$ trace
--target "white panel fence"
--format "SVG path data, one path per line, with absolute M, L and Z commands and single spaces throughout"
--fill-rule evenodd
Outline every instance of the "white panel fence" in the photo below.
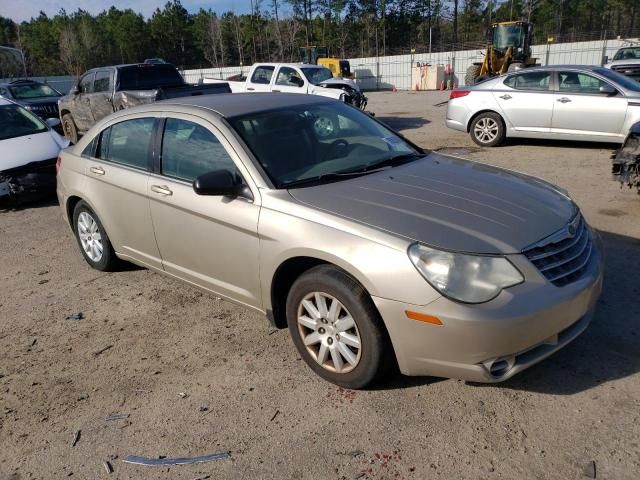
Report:
M 460 86 L 464 84 L 464 78 L 467 68 L 475 62 L 483 61 L 480 50 L 461 51 L 403 55 L 349 59 L 357 81 L 364 90 L 387 90 L 395 88 L 399 90 L 411 90 L 411 68 L 417 64 L 450 65 L 452 73 L 449 77 L 451 84 Z M 617 40 L 595 41 L 532 46 L 533 54 L 542 65 L 569 64 L 601 65 L 605 56 L 612 57 L 624 42 Z M 247 74 L 249 66 L 185 70 L 183 74 L 188 83 L 197 83 L 205 78 L 224 79 L 234 75 Z M 76 79 L 72 76 L 53 76 L 51 77 L 33 77 L 34 79 L 48 83 L 65 94 L 74 84 Z

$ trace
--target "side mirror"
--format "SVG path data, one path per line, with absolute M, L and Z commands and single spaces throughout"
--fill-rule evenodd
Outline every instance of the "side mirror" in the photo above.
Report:
M 57 118 L 47 118 L 45 121 L 45 122 L 48 126 L 52 128 L 60 125 L 61 123 L 59 119 Z
M 290 77 L 290 82 L 296 86 L 298 87 L 302 87 L 304 85 L 304 81 L 299 77 L 295 76 L 291 76 L 293 77 Z
M 605 55 L 603 59 L 603 65 L 605 65 L 609 63 L 609 56 L 607 55 Z
M 211 196 L 244 197 L 250 200 L 254 200 L 250 189 L 239 180 L 238 176 L 228 170 L 216 170 L 199 176 L 193 182 L 193 188 L 196 194 L 204 196 Z
M 614 95 L 618 92 L 615 88 L 608 84 L 605 84 L 601 86 L 600 85 L 599 92 L 608 95 Z
M 78 85 L 75 85 L 70 89 L 69 94 L 74 95 L 78 94 L 79 93 L 79 89 Z

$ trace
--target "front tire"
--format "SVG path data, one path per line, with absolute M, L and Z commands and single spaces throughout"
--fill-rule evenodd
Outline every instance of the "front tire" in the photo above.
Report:
M 113 271 L 118 261 L 109 239 L 102 225 L 97 216 L 84 201 L 80 201 L 75 207 L 73 217 L 74 232 L 84 258 L 91 267 L 100 271 Z
M 481 70 L 482 66 L 480 65 L 472 65 L 468 67 L 465 76 L 465 85 L 470 86 L 475 84 L 480 75 Z
M 388 350 L 388 339 L 379 315 L 368 294 L 359 283 L 342 271 L 330 265 L 322 265 L 313 268 L 299 277 L 293 285 L 288 295 L 286 308 L 288 325 L 293 342 L 301 356 L 310 368 L 323 379 L 346 388 L 357 389 L 367 386 L 384 373 L 389 365 Z
M 505 137 L 505 127 L 502 118 L 497 114 L 493 112 L 484 112 L 474 118 L 470 126 L 470 134 L 473 141 L 477 144 L 483 147 L 492 147 L 501 144 Z
M 76 125 L 71 114 L 67 113 L 62 116 L 62 127 L 64 134 L 69 140 L 71 144 L 77 144 L 79 137 Z

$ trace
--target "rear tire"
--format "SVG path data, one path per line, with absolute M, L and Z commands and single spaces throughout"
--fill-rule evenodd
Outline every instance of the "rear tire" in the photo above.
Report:
M 65 136 L 69 140 L 71 144 L 76 144 L 79 138 L 77 128 L 71 114 L 67 113 L 62 116 L 62 128 Z
M 301 356 L 310 368 L 323 379 L 346 388 L 357 389 L 365 387 L 384 374 L 391 365 L 389 341 L 381 319 L 370 297 L 361 285 L 346 273 L 330 265 L 320 265 L 309 270 L 298 278 L 289 291 L 286 307 L 288 326 L 293 342 Z
M 467 70 L 465 76 L 465 85 L 469 86 L 474 85 L 479 77 L 482 66 L 480 65 L 471 65 Z
M 483 147 L 493 147 L 503 142 L 505 137 L 505 128 L 503 120 L 497 113 L 491 112 L 484 112 L 474 118 L 470 126 L 469 132 L 472 139 L 475 143 Z
M 99 219 L 86 202 L 81 201 L 74 207 L 73 220 L 74 232 L 79 246 L 84 258 L 91 267 L 100 271 L 113 271 L 118 263 L 118 259 L 107 235 Z

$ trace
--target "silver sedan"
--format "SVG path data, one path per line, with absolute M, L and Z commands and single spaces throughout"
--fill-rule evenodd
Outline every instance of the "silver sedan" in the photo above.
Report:
M 640 83 L 606 68 L 591 66 L 552 66 L 526 69 L 500 76 L 477 84 L 452 91 L 447 109 L 446 124 L 449 128 L 469 133 L 474 142 L 482 146 L 489 147 L 499 145 L 507 137 L 533 138 L 622 143 L 629 131 L 630 126 L 640 120 Z

